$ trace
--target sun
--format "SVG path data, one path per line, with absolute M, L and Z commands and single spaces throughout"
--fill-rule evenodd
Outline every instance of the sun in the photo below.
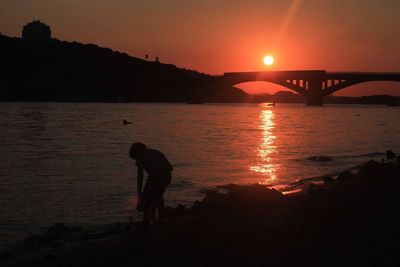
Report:
M 274 57 L 270 55 L 268 55 L 264 57 L 263 60 L 264 64 L 268 66 L 270 66 L 274 64 Z

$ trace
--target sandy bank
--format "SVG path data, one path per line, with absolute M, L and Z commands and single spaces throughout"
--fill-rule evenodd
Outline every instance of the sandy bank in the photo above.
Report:
M 222 192 L 210 191 L 202 202 L 197 202 L 190 210 L 183 207 L 169 210 L 169 217 L 166 225 L 143 230 L 136 227 L 120 227 L 120 232 L 102 236 L 98 238 L 67 242 L 58 248 L 52 246 L 31 251 L 17 257 L 4 257 L 1 263 L 7 266 L 398 266 L 400 262 L 400 254 L 398 221 L 400 184 L 399 178 L 400 166 L 395 163 L 379 163 L 371 161 L 361 167 L 357 174 L 343 173 L 336 179 L 325 179 L 325 185 L 315 186 L 309 183 L 301 185 L 304 190 L 297 194 L 285 195 L 259 185 L 241 186 L 231 185 L 221 188 Z

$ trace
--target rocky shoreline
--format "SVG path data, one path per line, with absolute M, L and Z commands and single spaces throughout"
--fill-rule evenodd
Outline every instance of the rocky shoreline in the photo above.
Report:
M 397 266 L 400 262 L 400 250 L 397 239 L 400 233 L 397 216 L 400 205 L 400 162 L 395 159 L 389 162 L 370 161 L 362 165 L 356 172 L 344 171 L 336 177 L 323 176 L 318 179 L 304 179 L 290 185 L 287 189 L 296 193 L 287 194 L 261 185 L 227 185 L 208 191 L 204 199 L 195 203 L 190 209 L 182 206 L 167 209 L 168 219 L 166 225 L 143 230 L 139 224 L 127 223 L 118 223 L 90 231 L 77 227 L 71 228 L 61 224 L 54 225 L 44 235 L 27 237 L 23 243 L 0 254 L 0 264 L 7 266 L 168 266 L 273 266 L 277 265 L 284 266 Z

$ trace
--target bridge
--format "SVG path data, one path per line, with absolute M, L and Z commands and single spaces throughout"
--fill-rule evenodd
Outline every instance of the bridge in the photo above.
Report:
M 332 94 L 337 91 L 356 84 L 374 81 L 393 81 L 400 82 L 400 73 L 382 73 L 360 72 L 328 72 L 324 70 L 304 70 L 300 71 L 275 71 L 253 72 L 234 72 L 226 73 L 222 76 L 218 76 L 219 80 L 225 85 L 230 85 L 232 86 L 240 83 L 258 81 L 266 81 L 286 87 L 304 96 L 307 104 L 308 105 L 318 106 L 323 105 L 324 97 Z

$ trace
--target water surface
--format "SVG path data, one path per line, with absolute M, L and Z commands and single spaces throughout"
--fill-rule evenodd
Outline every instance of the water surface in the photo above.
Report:
M 0 103 L 0 240 L 7 240 L 43 229 L 57 222 L 98 224 L 125 221 L 131 215 L 135 216 L 136 190 L 136 171 L 133 160 L 127 157 L 131 142 L 140 141 L 164 152 L 174 165 L 173 182 L 166 194 L 167 204 L 172 205 L 179 203 L 189 204 L 202 197 L 203 190 L 212 186 L 230 183 L 246 183 L 285 184 L 300 178 L 334 173 L 373 158 L 381 159 L 386 148 L 400 151 L 399 137 L 400 127 L 398 121 L 400 109 L 380 106 L 339 106 L 307 107 L 303 105 L 279 105 L 272 107 L 262 104 L 236 104 L 202 105 L 172 104 L 113 104 L 61 103 Z M 307 158 L 321 155 L 333 157 L 333 161 L 323 163 L 307 160 Z M 130 125 L 123 126 L 122 119 L 132 121 Z

